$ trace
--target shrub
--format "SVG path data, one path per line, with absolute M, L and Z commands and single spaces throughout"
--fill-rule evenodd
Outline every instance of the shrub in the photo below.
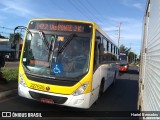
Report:
M 6 69 L 2 69 L 3 77 L 4 79 L 8 81 L 15 80 L 15 81 L 18 80 L 18 68 L 11 68 L 13 69 L 9 68 L 4 68 Z

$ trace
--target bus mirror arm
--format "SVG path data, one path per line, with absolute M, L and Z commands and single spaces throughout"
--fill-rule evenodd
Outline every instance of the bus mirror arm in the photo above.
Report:
M 17 26 L 16 28 L 15 26 L 14 32 L 14 36 L 17 29 L 22 29 L 20 30 L 24 29 L 29 33 L 30 33 L 32 37 L 32 34 L 28 28 L 24 26 Z
M 96 39 L 101 41 L 101 37 L 99 36 L 97 36 Z
M 18 26 L 16 27 L 15 27 L 14 31 L 13 40 L 12 44 L 15 44 L 16 34 L 17 36 L 16 30 L 18 29 L 22 29 L 20 30 L 24 29 L 29 33 L 30 33 L 32 39 L 32 34 L 28 28 L 24 26 Z

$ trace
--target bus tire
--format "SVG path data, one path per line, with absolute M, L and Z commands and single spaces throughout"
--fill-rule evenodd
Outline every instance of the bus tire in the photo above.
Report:
M 99 93 L 98 98 L 100 98 L 102 96 L 104 87 L 104 79 L 102 79 L 101 82 L 99 90 Z
M 98 98 L 94 103 L 95 106 L 97 104 L 100 97 L 102 96 L 104 87 L 104 77 L 101 81 L 100 87 L 99 90 Z
M 113 79 L 112 85 L 113 87 L 116 83 L 116 71 L 114 75 L 114 81 Z

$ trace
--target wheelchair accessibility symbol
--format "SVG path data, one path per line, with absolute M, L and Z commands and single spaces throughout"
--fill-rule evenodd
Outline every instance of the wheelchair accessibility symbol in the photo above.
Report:
M 62 72 L 63 67 L 62 66 L 61 64 L 53 64 L 52 67 L 52 72 L 55 74 L 61 74 Z

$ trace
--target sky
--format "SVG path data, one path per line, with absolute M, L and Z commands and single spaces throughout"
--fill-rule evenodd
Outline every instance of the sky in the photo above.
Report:
M 59 18 L 70 19 L 90 21 L 96 22 L 117 45 L 118 42 L 118 26 L 121 21 L 121 30 L 120 45 L 122 44 L 129 48 L 134 52 L 139 55 L 140 53 L 142 36 L 143 18 L 145 10 L 146 4 L 146 0 L 0 0 L 0 34 L 1 34 L 8 37 L 9 33 L 13 33 L 13 30 L 16 26 L 21 25 L 26 26 L 30 19 L 37 18 Z M 6 29 L 6 28 L 10 28 L 11 29 Z

